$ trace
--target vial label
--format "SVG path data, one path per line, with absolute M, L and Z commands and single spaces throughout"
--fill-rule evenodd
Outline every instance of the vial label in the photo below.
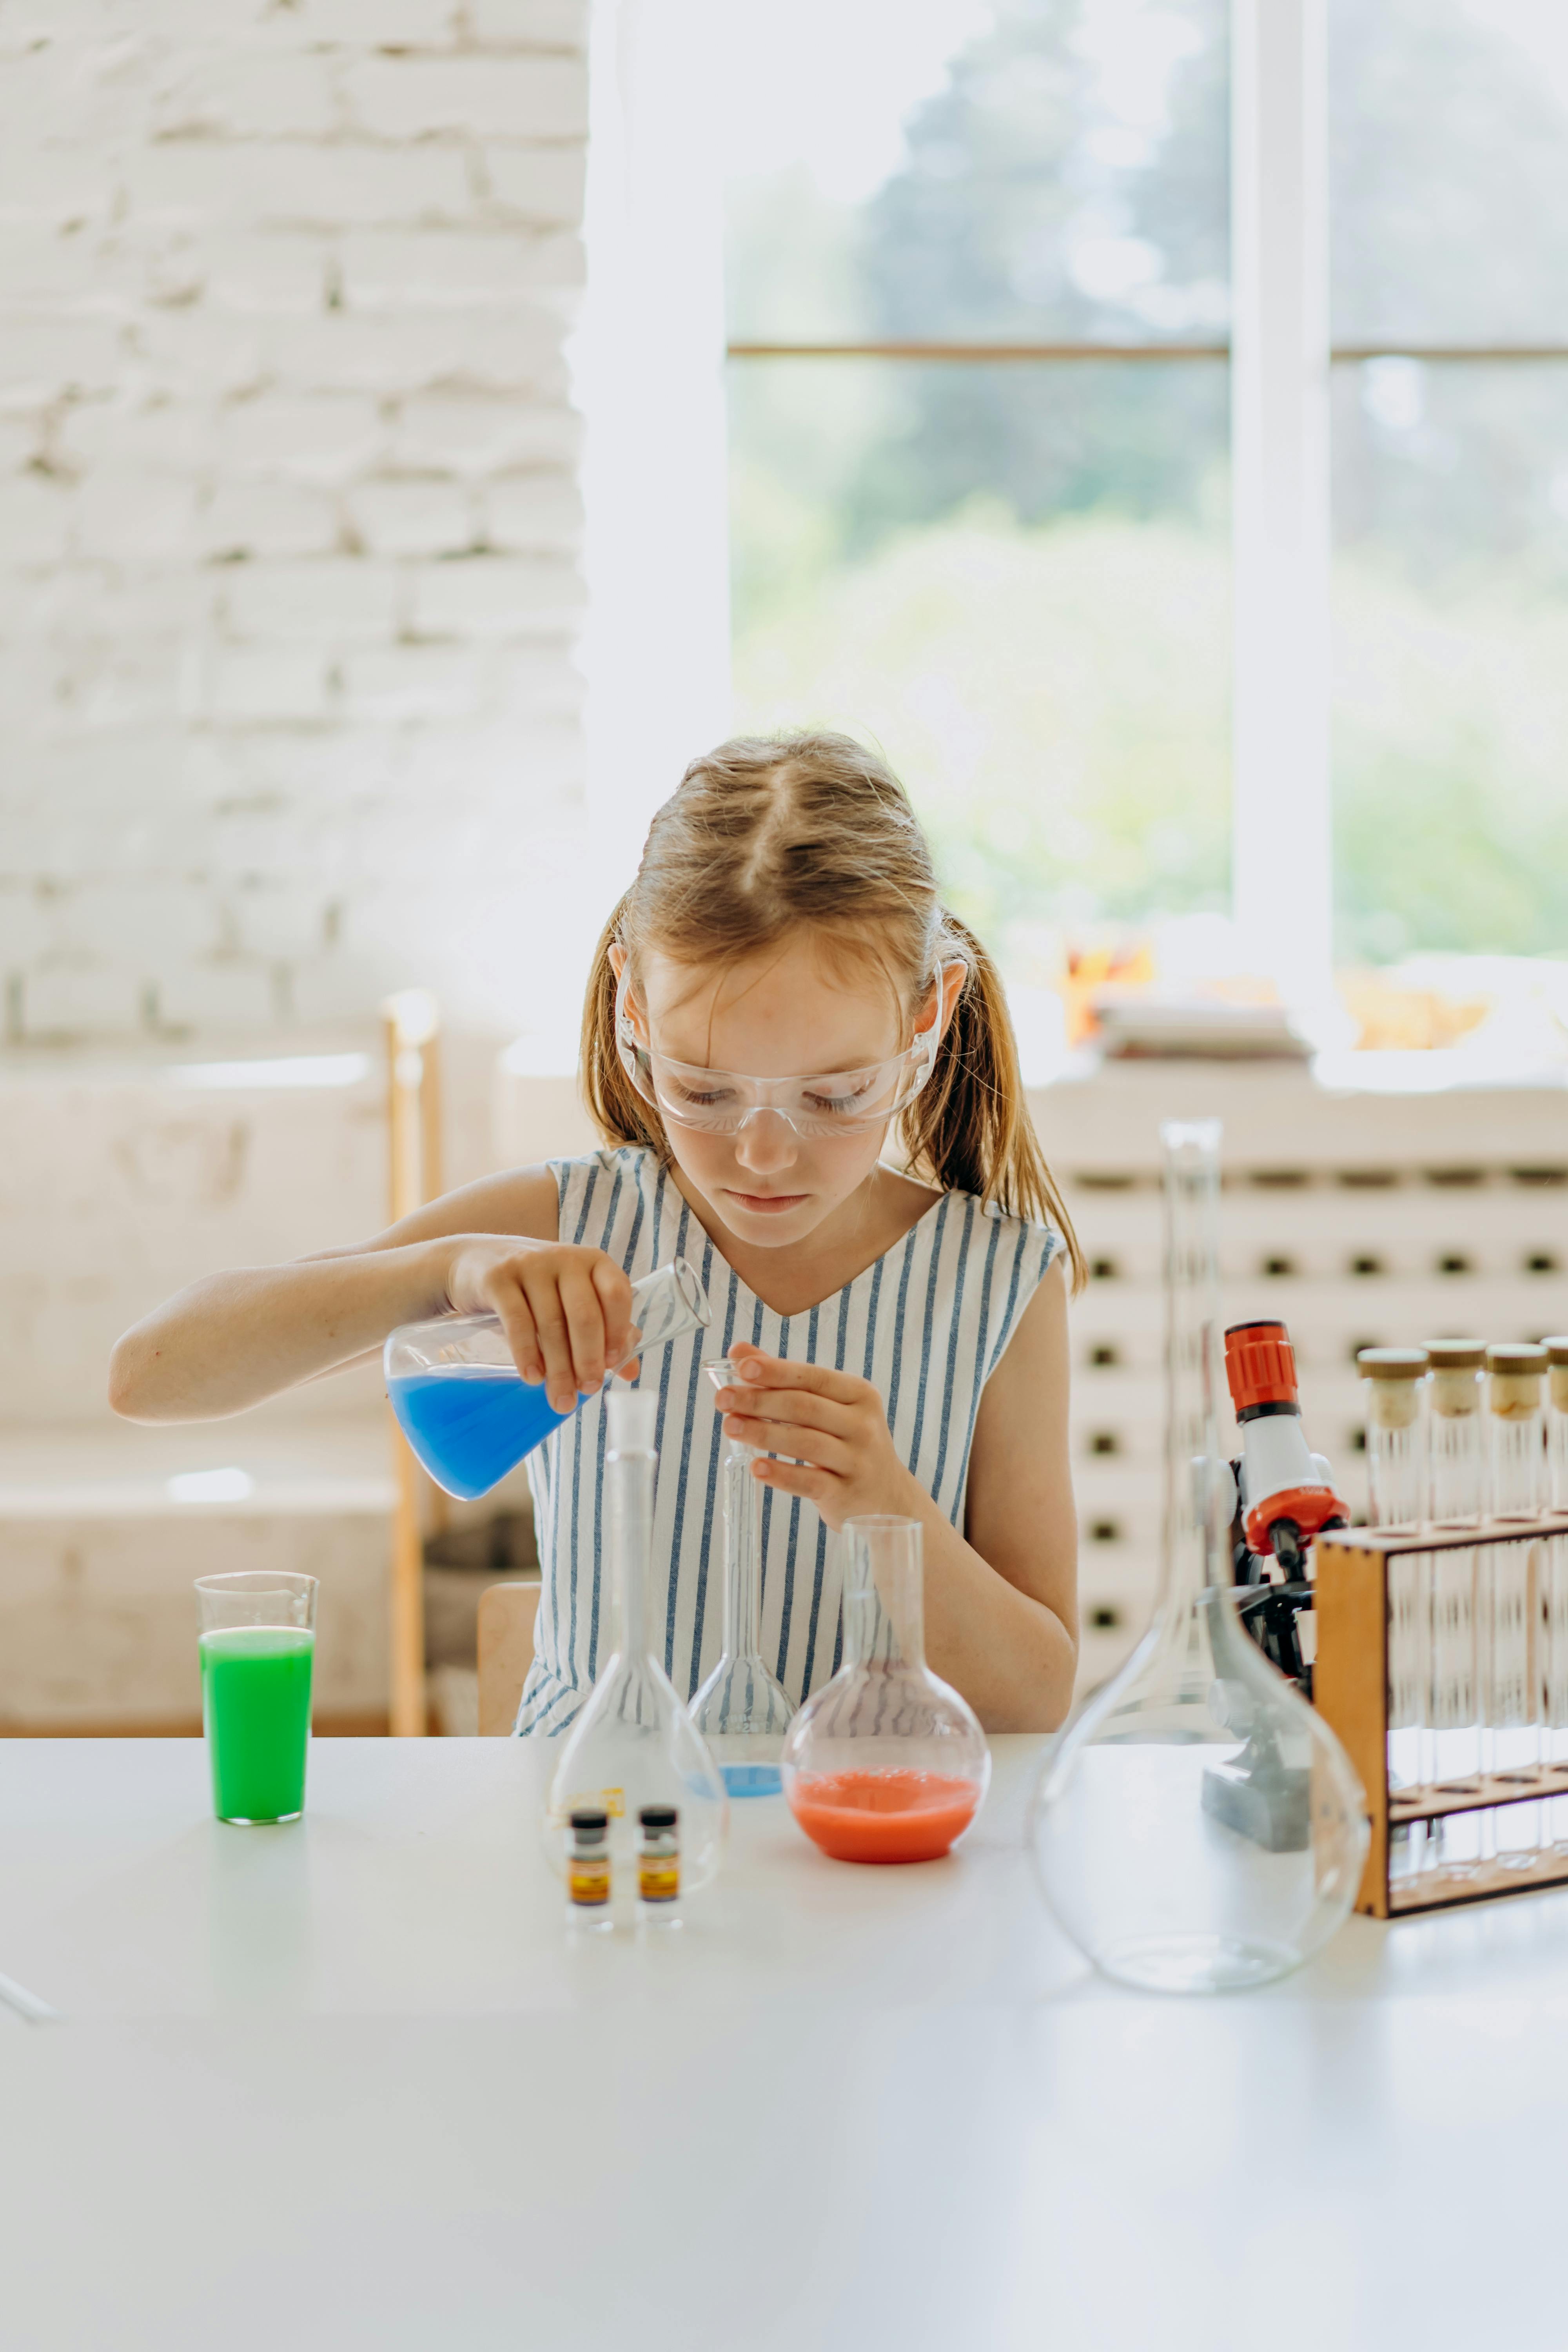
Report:
M 610 1871 L 607 1858 L 584 1859 L 574 1858 L 568 1864 L 567 1881 L 569 1901 L 574 1906 L 581 1907 L 601 1907 L 608 1903 L 610 1895 Z
M 638 1873 L 638 1895 L 644 1903 L 669 1902 L 678 1899 L 679 1889 L 679 1863 L 672 1859 L 641 1859 Z

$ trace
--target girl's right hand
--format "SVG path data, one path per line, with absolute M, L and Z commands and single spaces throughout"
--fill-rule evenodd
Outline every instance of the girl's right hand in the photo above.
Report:
M 593 1248 L 499 1235 L 467 1235 L 457 1239 L 447 1268 L 446 1290 L 452 1310 L 461 1314 L 490 1312 L 499 1316 L 521 1377 L 531 1384 L 544 1382 L 552 1408 L 563 1414 L 574 1410 L 579 1394 L 594 1394 L 631 1344 L 631 1285 L 627 1275 L 603 1252 Z

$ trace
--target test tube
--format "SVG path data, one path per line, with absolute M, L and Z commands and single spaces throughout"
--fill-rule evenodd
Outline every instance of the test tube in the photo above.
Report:
M 1540 1622 L 1542 1639 L 1542 1690 L 1545 1758 L 1554 1766 L 1568 1767 L 1568 1535 L 1550 1537 L 1542 1546 L 1542 1593 Z M 1544 1340 L 1549 1362 L 1546 1420 L 1548 1495 L 1552 1510 L 1568 1513 L 1568 1336 L 1557 1335 Z M 1568 1797 L 1554 1797 L 1547 1803 L 1547 1833 L 1556 1853 L 1568 1854 Z
M 1370 1518 L 1374 1527 L 1417 1526 L 1427 1518 L 1427 1452 L 1423 1389 L 1429 1360 L 1425 1348 L 1386 1349 L 1361 1349 L 1357 1361 L 1366 1385 Z M 1410 1789 L 1421 1783 L 1430 1684 L 1431 1554 L 1390 1557 L 1387 1564 L 1388 1633 L 1388 1777 L 1391 1789 Z M 1394 1882 L 1416 1877 L 1427 1866 L 1428 1824 L 1418 1822 L 1394 1824 L 1391 1838 L 1390 1875 Z
M 1437 1549 L 1430 1557 L 1430 1685 L 1421 1777 L 1449 1793 L 1479 1788 L 1480 1750 L 1476 1598 L 1476 1553 L 1473 1548 Z M 1483 1387 L 1485 1348 L 1479 1340 L 1429 1340 L 1428 1510 L 1438 1528 L 1478 1525 L 1484 1505 Z M 1480 1811 L 1445 1815 L 1428 1825 L 1428 1866 L 1441 1878 L 1460 1882 L 1475 1876 L 1480 1865 L 1483 1841 Z
M 1538 1541 L 1517 1539 L 1483 1546 L 1479 1555 L 1485 1653 L 1482 1768 L 1518 1786 L 1537 1781 L 1542 1759 L 1538 1635 L 1540 1567 Z M 1492 1516 L 1500 1519 L 1533 1519 L 1544 1506 L 1546 1465 L 1542 1391 L 1549 1360 L 1544 1346 L 1504 1343 L 1487 1349 L 1489 1484 Z M 1505 1868 L 1530 1868 L 1541 1849 L 1543 1827 L 1540 1804 L 1520 1801 L 1494 1811 L 1496 1859 Z

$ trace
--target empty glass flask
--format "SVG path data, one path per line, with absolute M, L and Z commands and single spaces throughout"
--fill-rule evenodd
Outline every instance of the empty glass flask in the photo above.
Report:
M 930 1670 L 924 1656 L 922 1528 L 916 1520 L 869 1515 L 846 1520 L 842 1538 L 847 1548 L 843 1604 L 844 1664 L 837 1675 L 805 1701 L 790 1727 L 782 1754 L 784 1791 L 798 1823 L 823 1851 L 837 1859 L 869 1863 L 919 1862 L 941 1857 L 969 1826 L 990 1785 L 991 1759 L 979 1722 L 964 1700 Z
M 1215 1991 L 1258 1985 L 1294 1969 L 1342 1924 L 1355 1895 L 1369 1839 L 1362 1788 L 1337 1738 L 1249 1638 L 1237 1614 L 1227 1542 L 1235 1483 L 1218 1451 L 1216 1401 L 1220 1389 L 1216 1252 L 1219 1122 L 1164 1125 L 1166 1362 L 1165 1561 L 1153 1622 L 1131 1659 L 1072 1720 L 1041 1778 L 1028 1831 L 1046 1901 L 1069 1937 L 1105 1975 L 1142 1989 L 1177 1992 Z
M 757 1451 L 736 1440 L 727 1438 L 720 1472 L 724 1539 L 722 1608 L 722 1654 L 692 1701 L 692 1717 L 718 1759 L 726 1788 L 732 1798 L 776 1795 L 782 1788 L 780 1764 L 784 1736 L 796 1709 L 760 1649 L 762 1535 L 761 1521 L 762 1489 L 752 1472 Z M 726 1359 L 704 1367 L 716 1390 L 737 1386 L 737 1369 Z
M 544 1386 L 522 1381 L 499 1316 L 446 1316 L 400 1327 L 390 1333 L 384 1349 L 384 1371 L 389 1402 L 413 1452 L 437 1485 L 459 1500 L 475 1500 L 489 1491 L 569 1416 L 552 1406 Z M 710 1322 L 710 1307 L 700 1281 L 686 1261 L 678 1258 L 632 1285 L 632 1317 L 638 1337 L 610 1370 Z
M 613 1643 L 584 1706 L 563 1742 L 561 1757 L 548 1786 L 544 1827 L 545 1851 L 559 1868 L 566 1826 L 574 1809 L 600 1806 L 608 1813 L 611 1867 L 617 1887 L 636 1885 L 638 1815 L 644 1807 L 675 1807 L 680 1828 L 682 1895 L 695 1893 L 711 1880 L 721 1865 L 728 1825 L 727 1794 L 714 1759 L 652 1648 L 647 1599 L 657 1460 L 653 1441 L 658 1397 L 649 1391 L 618 1390 L 608 1398 L 608 1447 L 605 1458 L 605 1538 Z

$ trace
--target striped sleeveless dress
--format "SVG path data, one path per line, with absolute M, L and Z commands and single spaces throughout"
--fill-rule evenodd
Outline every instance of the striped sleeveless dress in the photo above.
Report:
M 648 1356 L 637 1384 L 656 1386 L 658 1458 L 649 1624 L 675 1689 L 689 1699 L 721 1651 L 722 1517 L 718 1496 L 722 1429 L 702 1367 L 743 1339 L 783 1359 L 826 1364 L 872 1381 L 883 1397 L 897 1452 L 956 1526 L 961 1526 L 979 1395 L 1061 1242 L 1053 1230 L 1003 1214 L 964 1193 L 943 1193 L 902 1239 L 833 1297 L 797 1315 L 781 1318 L 757 1299 L 719 1254 L 653 1151 L 628 1146 L 550 1164 L 559 1185 L 560 1239 L 604 1250 L 635 1279 L 679 1255 L 692 1263 L 710 1297 L 712 1325 Z M 563 1732 L 587 1696 L 608 1645 L 608 1595 L 601 1559 L 606 1420 L 603 1397 L 593 1398 L 528 1458 L 542 1580 L 535 1648 L 514 1728 L 520 1736 Z M 841 1662 L 840 1577 L 837 1541 L 810 1503 L 764 1489 L 762 1506 L 762 1649 L 795 1701 L 832 1676 Z

